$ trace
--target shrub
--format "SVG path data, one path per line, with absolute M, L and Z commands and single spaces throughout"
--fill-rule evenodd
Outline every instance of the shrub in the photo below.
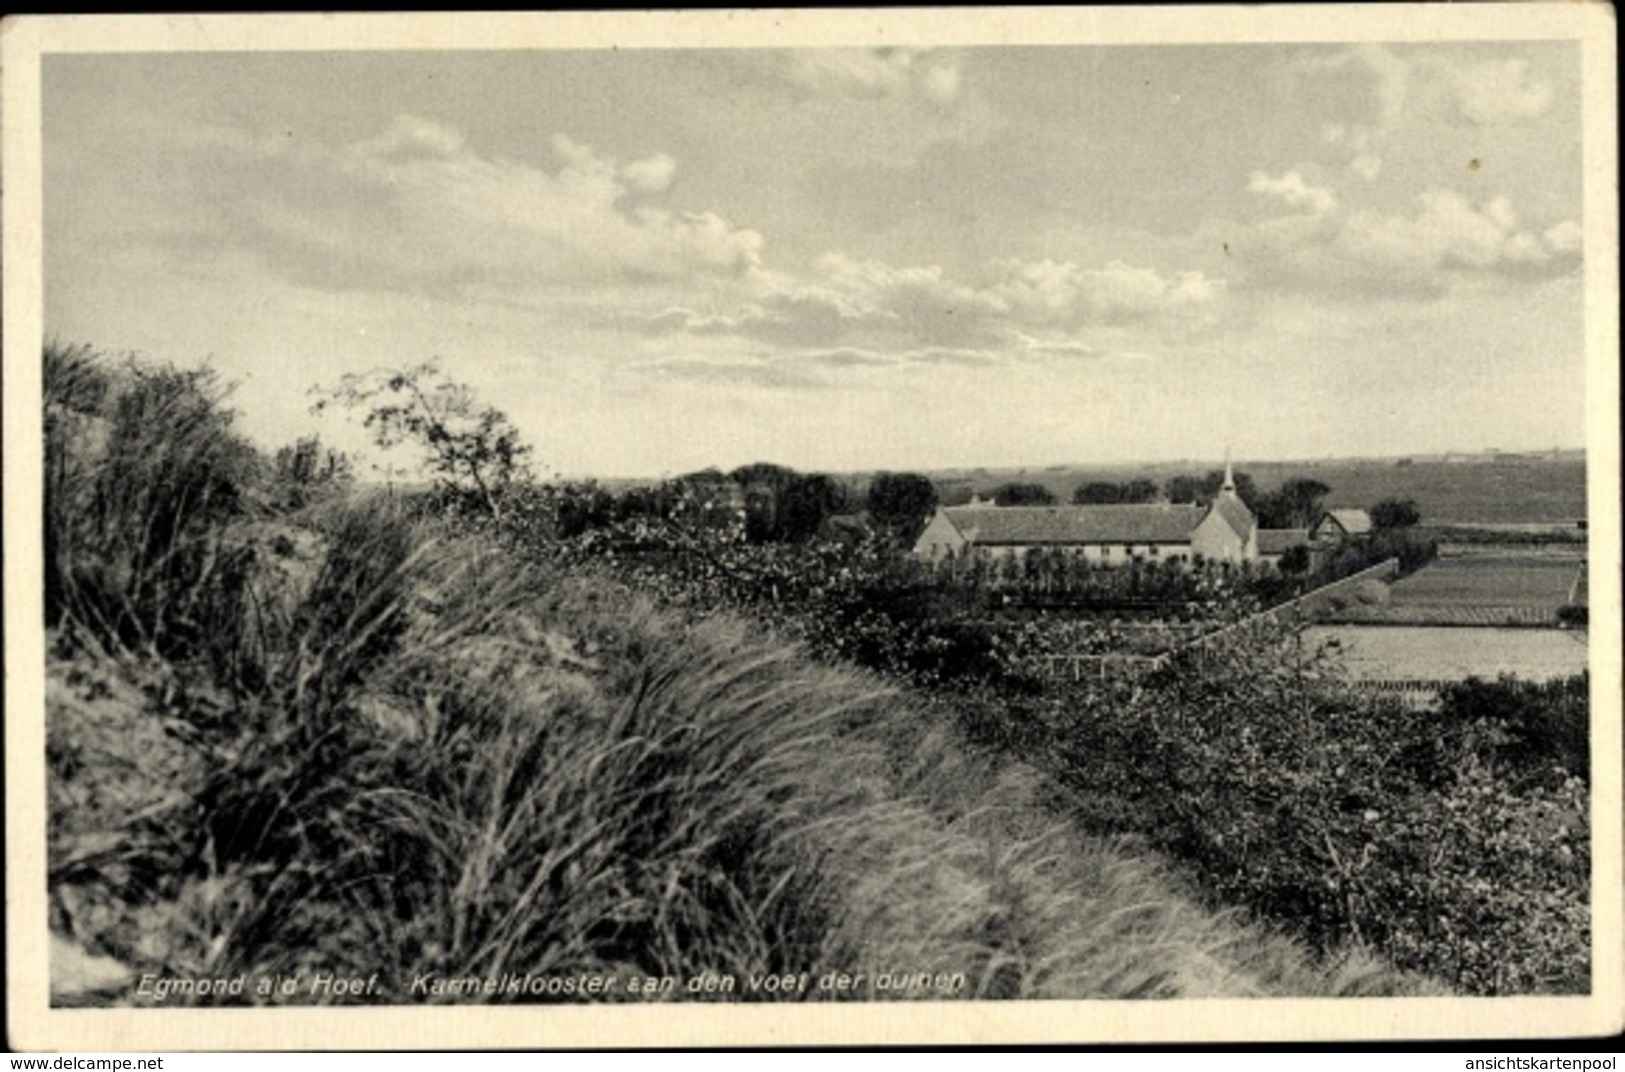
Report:
M 314 502 L 345 492 L 354 484 L 353 466 L 347 456 L 323 445 L 318 436 L 306 436 L 278 449 L 273 457 L 269 477 L 269 506 L 279 512 L 298 510 Z
M 1558 608 L 1557 615 L 1559 622 L 1566 626 L 1581 627 L 1588 625 L 1589 617 L 1587 604 L 1566 604 Z
M 1489 743 L 1488 752 L 1504 775 L 1523 781 L 1531 779 L 1557 785 L 1570 775 L 1589 782 L 1589 674 L 1582 674 L 1546 682 L 1532 682 L 1505 676 L 1493 681 L 1473 677 L 1447 687 L 1440 698 L 1440 714 L 1448 723 L 1475 726 Z
M 1323 947 L 1351 940 L 1383 951 L 1402 967 L 1433 973 L 1474 993 L 1577 992 L 1588 986 L 1586 791 L 1576 765 L 1584 750 L 1584 681 L 1553 685 L 1468 683 L 1448 692 L 1440 712 L 1358 699 L 1325 682 L 1326 667 L 1300 677 L 1267 635 L 1258 644 L 1238 645 L 1206 666 L 1195 662 L 1139 682 L 1074 686 L 1068 700 L 1039 707 L 1052 732 L 1048 748 L 1086 823 L 1098 830 L 1134 830 L 1194 866 L 1220 898 L 1245 904 Z

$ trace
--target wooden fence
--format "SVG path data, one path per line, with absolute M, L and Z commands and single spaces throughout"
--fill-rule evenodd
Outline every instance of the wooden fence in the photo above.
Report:
M 1068 678 L 1074 682 L 1081 681 L 1088 677 L 1104 679 L 1111 677 L 1135 677 L 1166 665 L 1169 655 L 1101 654 L 1077 654 L 1064 653 L 1041 656 L 1049 675 L 1056 678 Z
M 1352 679 L 1346 683 L 1356 689 L 1384 692 L 1438 694 L 1448 687 L 1460 682 L 1442 679 Z

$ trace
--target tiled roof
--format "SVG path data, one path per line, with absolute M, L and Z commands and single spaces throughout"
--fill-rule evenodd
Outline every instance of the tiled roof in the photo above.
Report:
M 980 545 L 1043 545 L 1184 543 L 1189 541 L 1191 532 L 1206 512 L 1192 505 L 1154 504 L 1115 504 L 1111 505 L 1022 507 L 945 507 L 944 513 L 967 540 Z
M 1256 518 L 1240 498 L 1232 494 L 1221 493 L 1213 502 L 1211 509 L 1222 517 L 1238 535 L 1245 537 L 1256 525 Z
M 1258 529 L 1257 534 L 1257 547 L 1260 555 L 1280 555 L 1294 547 L 1308 545 L 1308 533 L 1306 529 L 1295 528 L 1293 529 Z
M 1338 509 L 1329 511 L 1327 516 L 1331 518 L 1349 535 L 1354 536 L 1368 534 L 1372 529 L 1372 523 L 1367 511 L 1360 509 Z

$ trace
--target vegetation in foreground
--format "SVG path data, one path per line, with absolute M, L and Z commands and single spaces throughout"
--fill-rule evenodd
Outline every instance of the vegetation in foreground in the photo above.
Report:
M 1196 649 L 1150 674 L 1102 677 L 1091 667 L 1127 657 L 1125 637 L 1162 650 L 1193 624 L 1208 631 L 1245 613 L 1251 577 L 1218 571 L 1187 592 L 1178 621 L 1101 621 L 965 601 L 960 588 L 876 548 L 760 547 L 692 527 L 646 554 L 613 529 L 585 535 L 572 549 L 584 562 L 610 561 L 621 574 L 694 616 L 733 609 L 773 623 L 827 660 L 860 663 L 932 695 L 969 740 L 1042 769 L 1074 822 L 1093 833 L 1135 837 L 1186 868 L 1217 903 L 1242 905 L 1320 950 L 1367 944 L 1398 964 L 1473 993 L 1576 993 L 1589 989 L 1588 681 L 1584 675 L 1546 685 L 1514 680 L 1468 682 L 1447 692 L 1435 710 L 1347 687 L 1336 664 L 1301 649 L 1291 629 L 1262 624 L 1232 633 L 1230 643 Z M 1082 652 L 1093 661 L 1085 673 L 1055 673 Z M 539 555 L 554 544 L 519 533 Z
M 1211 908 L 1151 852 L 1134 822 L 1102 822 L 1091 787 L 1013 758 L 1049 731 L 1006 710 L 1007 691 L 909 692 L 849 663 L 935 651 L 937 670 L 1000 663 L 949 658 L 928 634 L 909 647 L 847 650 L 826 666 L 721 606 L 678 598 L 663 609 L 569 553 L 564 568 L 512 548 L 528 517 L 516 504 L 494 527 L 447 521 L 418 505 L 360 495 L 308 444 L 268 464 L 236 436 L 208 374 L 108 363 L 81 349 L 46 349 L 50 882 L 53 930 L 72 948 L 125 969 L 92 986 L 63 987 L 62 1000 L 132 1001 L 131 978 L 381 974 L 385 986 L 370 996 L 299 993 L 292 1000 L 433 1000 L 401 992 L 419 975 L 614 973 L 615 977 L 894 971 L 963 979 L 952 993 L 926 987 L 895 996 L 1076 997 L 1437 992 L 1438 983 L 1386 967 L 1335 927 L 1322 934 L 1323 952 Z M 1119 752 L 1114 770 L 1144 781 L 1159 774 Z M 203 1001 L 291 1000 L 248 992 Z

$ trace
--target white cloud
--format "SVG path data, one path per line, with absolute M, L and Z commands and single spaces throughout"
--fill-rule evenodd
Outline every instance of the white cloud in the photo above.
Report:
M 1579 255 L 1583 248 L 1583 230 L 1574 220 L 1566 220 L 1545 231 L 1542 236 L 1547 246 L 1557 254 L 1564 255 Z
M 1551 260 L 1555 251 L 1529 232 L 1520 230 L 1509 202 L 1500 197 L 1478 206 L 1454 191 L 1432 190 L 1418 199 L 1418 211 L 1412 216 L 1384 217 L 1364 213 L 1351 218 L 1341 236 L 1341 245 L 1353 255 L 1380 265 L 1436 271 L 1445 268 L 1488 270 L 1520 265 L 1543 265 Z
M 1272 178 L 1262 171 L 1255 171 L 1251 174 L 1248 186 L 1249 191 L 1281 200 L 1291 207 L 1319 215 L 1334 211 L 1337 206 L 1336 198 L 1330 188 L 1310 185 L 1297 170 L 1290 170 L 1278 178 Z
M 377 137 L 365 140 L 355 147 L 357 152 L 364 157 L 385 158 L 436 157 L 443 158 L 454 156 L 464 145 L 463 135 L 453 127 L 428 118 L 402 114 L 395 116 L 387 130 Z
M 916 50 L 899 48 L 887 49 L 823 48 L 792 51 L 786 55 L 788 77 L 807 88 L 823 91 L 831 90 L 878 96 L 897 92 L 908 85 L 909 73 L 917 54 Z
M 916 94 L 936 104 L 947 105 L 958 99 L 961 89 L 961 70 L 957 59 L 912 48 L 817 48 L 786 51 L 783 55 L 783 75 L 792 82 L 813 92 L 877 98 Z
M 861 365 L 937 363 L 975 364 L 1036 358 L 1075 359 L 1096 356 L 1101 350 L 1089 336 L 1099 331 L 1188 329 L 1205 323 L 1223 296 L 1224 283 L 1197 272 L 1169 273 L 1115 262 L 1094 270 L 1051 260 L 1002 259 L 989 262 L 971 279 L 955 279 L 938 266 L 897 266 L 830 252 L 798 274 L 764 269 L 751 272 L 741 289 L 745 299 L 723 309 L 675 306 L 642 321 L 646 333 L 700 335 L 767 343 L 786 353 L 833 355 L 823 365 Z
M 1375 154 L 1363 153 L 1354 157 L 1349 164 L 1349 170 L 1356 175 L 1368 182 L 1375 181 L 1382 171 L 1383 159 Z
M 1537 74 L 1526 57 L 1467 58 L 1459 51 L 1446 48 L 1408 48 L 1401 52 L 1374 42 L 1295 63 L 1295 71 L 1312 79 L 1331 73 L 1358 71 L 1365 76 L 1370 94 L 1366 117 L 1359 120 L 1324 122 L 1320 130 L 1321 142 L 1348 154 L 1347 169 L 1369 182 L 1374 180 L 1382 167 L 1382 149 L 1403 132 L 1410 136 L 1423 135 L 1423 124 L 1446 123 L 1486 126 L 1525 121 L 1542 116 L 1552 104 L 1556 94 L 1550 81 Z
M 945 62 L 932 65 L 927 68 L 921 80 L 921 88 L 927 97 L 940 104 L 952 103 L 959 95 L 961 83 L 961 75 L 959 67 L 955 64 Z
M 272 270 L 314 285 L 440 291 L 473 289 L 523 292 L 537 285 L 567 288 L 739 275 L 759 264 L 763 238 L 712 213 L 679 211 L 662 199 L 676 171 L 676 160 L 660 152 L 622 166 L 561 133 L 548 142 L 559 163 L 552 169 L 480 154 L 450 125 L 416 116 L 397 116 L 381 134 L 343 146 L 302 145 L 296 152 L 275 152 L 253 139 L 214 138 L 204 146 L 212 157 L 193 175 L 195 204 L 172 228 L 181 242 L 228 234 Z
M 621 171 L 628 186 L 636 192 L 647 194 L 663 192 L 669 187 L 675 175 L 676 161 L 669 155 L 662 153 L 627 164 Z
M 1438 60 L 1441 76 L 1446 80 L 1460 114 L 1475 124 L 1486 125 L 1534 118 L 1544 113 L 1551 104 L 1554 94 L 1550 83 L 1531 75 L 1528 61 L 1521 57 L 1475 63 L 1453 64 Z
M 1391 51 L 1380 44 L 1366 44 L 1354 47 L 1353 54 L 1358 61 L 1373 76 L 1373 87 L 1378 106 L 1378 118 L 1375 126 L 1379 129 L 1388 129 L 1398 124 L 1405 110 L 1411 87 L 1411 67 Z
M 1155 316 L 1213 302 L 1221 295 L 1223 284 L 1194 271 L 1168 276 L 1156 270 L 1114 262 L 1101 269 L 1082 269 L 1071 263 L 1009 259 L 992 262 L 991 267 L 998 278 L 989 289 L 1027 322 L 1077 324 Z
M 1579 261 L 1578 226 L 1569 220 L 1538 233 L 1522 225 L 1509 199 L 1498 197 L 1476 203 L 1450 189 L 1433 189 L 1417 198 L 1410 213 L 1393 214 L 1365 211 L 1327 216 L 1286 216 L 1266 221 L 1235 242 L 1248 267 L 1280 286 L 1435 295 L 1466 279 L 1527 274 L 1555 275 L 1572 269 Z

